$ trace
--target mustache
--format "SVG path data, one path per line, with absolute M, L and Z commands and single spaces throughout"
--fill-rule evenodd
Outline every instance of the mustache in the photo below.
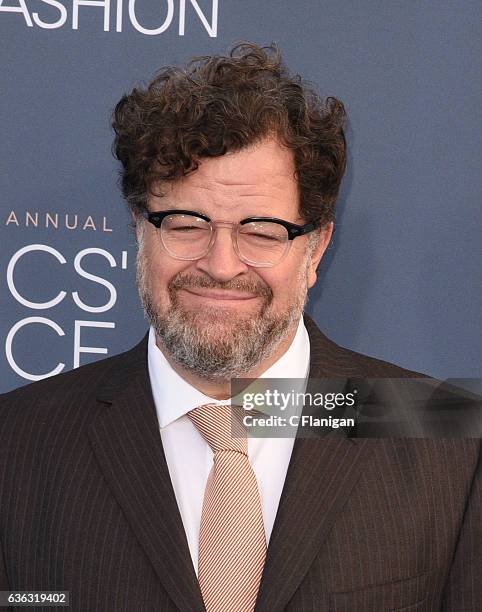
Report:
M 197 276 L 190 274 L 177 273 L 168 284 L 168 288 L 171 295 L 177 290 L 182 289 L 190 289 L 199 288 L 225 290 L 234 290 L 254 294 L 269 300 L 273 297 L 273 293 L 270 287 L 260 281 L 238 280 L 232 280 L 224 282 L 219 282 L 207 276 Z

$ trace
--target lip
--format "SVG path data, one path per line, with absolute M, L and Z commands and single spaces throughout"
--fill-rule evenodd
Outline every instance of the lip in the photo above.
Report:
M 222 301 L 245 301 L 254 299 L 258 297 L 257 295 L 236 292 L 224 290 L 214 290 L 198 289 L 196 290 L 184 289 L 182 290 L 198 298 L 215 300 Z

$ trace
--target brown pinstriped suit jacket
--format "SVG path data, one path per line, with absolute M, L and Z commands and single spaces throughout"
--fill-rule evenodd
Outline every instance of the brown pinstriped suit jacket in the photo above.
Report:
M 197 612 L 204 609 L 164 456 L 148 378 L 146 359 L 146 339 L 127 353 L 25 387 L 3 396 L 0 408 L 0 590 L 69 590 L 73 612 Z M 255 612 L 348 612 L 429 611 L 474 612 L 482 610 L 482 519 L 480 441 L 473 439 L 446 440 L 349 438 L 340 430 L 339 436 L 296 440 L 268 552 Z M 414 374 L 341 348 L 323 336 L 311 319 L 305 318 L 312 348 L 310 377 L 402 377 Z

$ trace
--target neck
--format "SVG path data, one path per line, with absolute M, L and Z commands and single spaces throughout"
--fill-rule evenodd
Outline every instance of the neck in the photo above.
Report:
M 156 336 L 156 344 L 163 354 L 173 369 L 185 380 L 192 386 L 207 396 L 219 400 L 224 400 L 228 399 L 232 396 L 231 389 L 231 379 L 204 379 L 184 368 L 172 359 L 171 356 Z M 261 362 L 253 369 L 242 376 L 245 378 L 258 378 L 282 356 L 288 349 L 293 341 L 297 331 L 298 321 L 288 335 L 280 344 L 278 348 L 272 356 Z

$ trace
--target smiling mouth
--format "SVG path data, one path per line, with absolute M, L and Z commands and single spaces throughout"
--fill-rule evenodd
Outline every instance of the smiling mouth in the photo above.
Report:
M 244 301 L 251 300 L 258 297 L 257 295 L 236 292 L 225 290 L 212 290 L 198 289 L 194 290 L 188 289 L 182 289 L 191 295 L 192 295 L 198 298 L 205 299 L 209 299 L 223 301 Z

